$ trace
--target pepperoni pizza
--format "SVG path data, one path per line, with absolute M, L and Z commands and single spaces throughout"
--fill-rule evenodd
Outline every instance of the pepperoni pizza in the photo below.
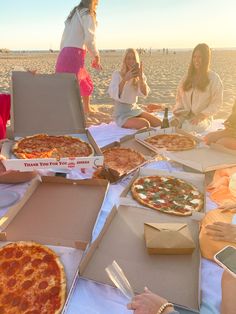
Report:
M 33 242 L 18 242 L 11 243 L 0 248 L 0 314 L 59 314 L 63 307 L 65 301 L 66 289 L 66 281 L 63 267 L 57 255 L 49 248 Z
M 94 153 L 92 146 L 78 138 L 66 135 L 55 136 L 44 134 L 36 134 L 38 135 L 29 136 L 21 139 L 13 146 L 12 150 L 15 156 L 21 159 L 51 158 L 59 159 L 65 157 L 84 157 L 93 155 Z

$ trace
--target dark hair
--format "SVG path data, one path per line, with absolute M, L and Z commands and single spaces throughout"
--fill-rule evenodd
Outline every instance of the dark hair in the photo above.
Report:
M 88 9 L 85 11 L 88 15 L 89 14 L 95 18 L 96 18 L 96 13 L 93 6 L 94 0 L 80 0 L 82 1 L 78 5 L 74 7 L 68 16 L 66 20 L 67 21 L 71 20 L 71 19 L 77 10 Z
M 200 51 L 202 58 L 202 65 L 200 71 L 200 78 L 196 85 L 196 86 L 199 90 L 204 91 L 209 83 L 209 79 L 208 75 L 210 62 L 211 57 L 211 53 L 210 49 L 208 45 L 204 43 L 202 43 L 197 45 L 194 49 L 192 53 L 191 61 L 189 67 L 187 76 L 183 84 L 183 91 L 187 91 L 192 88 L 193 83 L 193 79 L 196 72 L 193 62 L 193 58 L 196 51 Z

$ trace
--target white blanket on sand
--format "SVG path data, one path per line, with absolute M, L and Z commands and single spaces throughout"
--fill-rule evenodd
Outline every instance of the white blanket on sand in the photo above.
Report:
M 84 280 L 80 280 L 75 287 L 75 289 L 70 299 L 69 305 L 66 313 L 73 314 L 111 314 L 111 308 L 113 314 L 130 314 L 131 312 L 127 310 L 125 306 L 128 300 L 116 290 L 108 286 L 101 286 L 93 282 Z M 202 303 L 201 313 L 206 314 L 219 313 L 219 307 L 221 300 L 220 282 L 222 273 L 221 268 L 215 264 L 206 260 L 202 259 L 201 281 Z M 103 124 L 99 126 L 93 126 L 89 128 L 94 138 L 99 146 L 102 147 L 112 142 L 117 141 L 122 137 L 126 135 L 135 133 L 134 130 L 120 128 L 113 123 L 109 124 Z M 118 203 L 119 196 L 124 187 L 127 183 L 128 179 L 126 179 L 115 185 L 111 185 L 105 202 L 101 210 L 99 218 L 93 232 L 93 238 L 96 238 L 100 231 L 104 223 L 106 218 L 114 204 Z M 27 186 L 27 184 L 10 185 L 0 184 L 0 190 L 9 189 L 16 191 L 18 191 L 22 196 Z M 165 161 L 155 162 L 148 165 L 148 167 L 168 170 L 174 166 Z M 80 178 L 84 178 L 84 174 L 77 171 L 72 171 L 67 177 L 76 179 Z M 215 130 L 222 126 L 222 120 L 216 120 L 211 129 Z M 207 210 L 210 210 L 216 206 L 208 200 Z M 0 209 L 0 219 L 3 213 L 8 209 Z M 85 175 L 90 176 L 89 171 Z M 178 171 L 181 170 L 178 166 Z

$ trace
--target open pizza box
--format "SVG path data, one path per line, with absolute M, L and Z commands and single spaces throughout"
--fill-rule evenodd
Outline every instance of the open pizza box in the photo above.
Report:
M 204 143 L 201 139 L 185 132 L 185 131 L 175 128 L 168 128 L 166 129 L 158 129 L 135 135 L 136 140 L 143 145 L 162 155 L 167 158 L 189 167 L 203 173 L 218 169 L 235 166 L 236 164 L 236 152 L 232 150 L 224 148 L 220 145 L 213 144 L 210 147 Z M 185 135 L 193 139 L 197 142 L 196 148 L 190 150 L 182 151 L 168 151 L 164 149 L 160 149 L 156 148 L 149 143 L 145 141 L 146 138 L 160 134 L 171 134 L 173 133 L 177 133 Z
M 91 245 L 81 263 L 67 302 L 65 309 L 70 309 L 72 304 L 75 305 L 78 299 L 79 288 L 78 288 L 80 280 L 85 280 L 94 281 L 101 284 L 102 291 L 100 295 L 104 296 L 106 289 L 103 285 L 113 285 L 108 277 L 105 268 L 115 260 L 122 269 L 127 277 L 135 293 L 142 293 L 145 286 L 156 293 L 164 297 L 171 302 L 193 309 L 197 311 L 200 303 L 199 286 L 200 253 L 198 243 L 198 224 L 190 217 L 185 217 L 185 221 L 190 229 L 196 247 L 192 255 L 149 255 L 146 250 L 144 238 L 144 222 L 163 222 L 168 223 L 173 222 L 178 223 L 182 222 L 181 217 L 166 215 L 150 210 L 128 206 L 119 206 L 119 209 L 113 208 L 99 236 Z M 112 313 L 112 308 L 109 312 Z
M 109 185 L 108 181 L 104 180 L 70 180 L 60 177 L 42 177 L 41 181 L 37 178 L 32 180 L 26 192 L 19 202 L 9 208 L 5 214 L 0 220 L 0 245 L 2 246 L 9 242 L 22 241 L 33 241 L 48 246 L 54 250 L 64 265 L 67 282 L 67 293 L 70 289 L 75 275 L 82 257 L 87 246 L 91 242 L 93 228 L 100 210 L 103 204 Z
M 11 119 L 11 125 L 13 137 L 13 141 L 4 142 L 1 153 L 7 158 L 3 162 L 7 170 L 13 170 L 30 171 L 34 169 L 41 169 L 52 168 L 58 171 L 62 169 L 87 168 L 96 167 L 103 164 L 103 157 L 100 150 L 89 131 L 85 129 L 85 120 L 78 85 L 76 78 L 73 74 L 34 74 L 27 72 L 13 72 L 12 77 L 12 96 Z M 24 137 L 41 133 L 45 133 L 49 135 L 70 135 L 76 137 L 88 143 L 93 147 L 94 155 L 89 157 L 84 157 L 62 158 L 58 161 L 56 158 L 30 159 L 19 159 L 14 156 L 11 151 L 14 140 Z
M 138 177 L 149 176 L 156 176 L 154 175 L 163 176 L 170 176 L 181 179 L 193 185 L 197 190 L 203 194 L 204 203 L 203 208 L 200 212 L 196 212 L 191 215 L 196 219 L 201 219 L 204 215 L 206 203 L 206 183 L 204 174 L 186 172 L 180 171 L 180 172 L 170 169 L 169 171 L 156 169 L 145 168 L 141 168 L 135 175 L 121 194 L 119 202 L 120 205 L 138 207 L 138 208 L 149 209 L 148 207 L 141 204 L 136 201 L 132 196 L 131 191 L 131 187 L 133 183 Z M 182 221 L 185 220 L 185 216 L 181 216 Z M 168 214 L 161 214 L 166 216 Z M 151 209 L 149 210 L 156 211 Z
M 122 175 L 106 167 L 105 171 L 106 173 L 106 178 L 112 183 L 116 183 L 124 178 L 128 176 L 142 166 L 150 161 L 155 159 L 157 157 L 157 153 L 147 147 L 144 146 L 137 142 L 134 135 L 126 135 L 119 140 L 102 147 L 101 150 L 104 151 L 105 149 L 112 148 L 116 147 L 127 148 L 131 149 L 140 153 L 143 155 L 146 161 L 137 167 L 134 168 Z

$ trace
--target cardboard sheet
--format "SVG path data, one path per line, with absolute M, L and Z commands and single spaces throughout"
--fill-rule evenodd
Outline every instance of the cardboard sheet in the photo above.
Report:
M 141 176 L 150 176 L 154 175 L 167 176 L 172 176 L 177 178 L 182 179 L 192 184 L 203 194 L 204 198 L 204 205 L 205 203 L 205 175 L 203 174 L 199 174 L 188 172 L 168 171 L 155 169 L 145 168 L 141 168 L 137 173 L 135 177 L 131 180 L 129 184 L 126 188 L 122 193 L 120 197 L 120 205 L 134 206 L 136 207 L 148 209 L 153 210 L 139 203 L 132 197 L 130 189 L 132 184 L 137 177 Z M 204 206 L 202 211 L 205 211 L 205 204 Z
M 91 247 L 91 251 L 81 263 L 80 273 L 83 277 L 103 283 L 111 283 L 105 271 L 105 267 L 115 259 L 124 271 L 135 291 L 139 293 L 143 291 L 144 286 L 148 286 L 152 290 L 159 294 L 164 296 L 171 301 L 194 309 L 198 309 L 199 303 L 198 286 L 199 288 L 199 270 L 200 256 L 198 246 L 198 225 L 189 218 L 185 217 L 185 222 L 187 222 L 191 231 L 196 247 L 192 255 L 188 255 L 168 256 L 164 255 L 160 256 L 155 255 L 151 256 L 146 252 L 144 240 L 143 229 L 144 222 L 182 222 L 180 217 L 171 217 L 154 212 L 148 211 L 138 208 L 124 206 L 120 206 L 117 213 L 113 213 L 110 224 L 105 227 L 104 233 Z
M 147 147 L 148 147 L 161 154 L 165 157 L 180 163 L 194 169 L 204 173 L 214 170 L 228 167 L 236 165 L 236 153 L 234 153 L 230 150 L 224 148 L 218 145 L 213 145 L 210 147 L 204 144 L 200 139 L 175 128 L 170 128 L 168 129 L 151 131 L 135 135 L 136 140 Z M 174 133 L 178 133 L 187 135 L 193 138 L 198 142 L 196 148 L 189 150 L 172 152 L 174 151 L 168 151 L 164 149 L 158 149 L 146 142 L 145 141 L 146 138 L 159 134 L 171 134 Z

